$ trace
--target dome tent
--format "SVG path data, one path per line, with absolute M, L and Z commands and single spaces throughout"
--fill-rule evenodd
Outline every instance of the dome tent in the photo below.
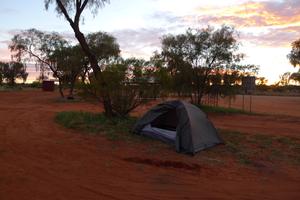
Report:
M 170 101 L 159 104 L 151 109 L 142 117 L 137 121 L 134 127 L 133 132 L 136 134 L 145 135 L 157 139 L 161 140 L 170 144 L 175 145 L 177 152 L 182 152 L 195 154 L 197 152 L 216 145 L 222 143 L 223 143 L 222 139 L 218 136 L 217 131 L 213 125 L 208 119 L 205 113 L 196 106 L 186 102 L 177 100 L 175 101 Z

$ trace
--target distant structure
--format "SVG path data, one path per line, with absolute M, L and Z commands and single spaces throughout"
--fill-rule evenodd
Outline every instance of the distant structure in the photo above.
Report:
M 244 89 L 245 93 L 246 94 L 251 93 L 255 90 L 256 84 L 255 85 L 256 77 L 254 76 L 245 76 L 247 77 L 243 77 L 242 80 L 242 88 Z
M 42 90 L 45 91 L 50 91 L 50 92 L 54 91 L 55 87 L 54 81 L 52 80 L 43 80 L 42 85 Z
M 248 77 L 243 77 L 242 80 L 242 87 L 244 90 L 243 99 L 243 110 L 245 110 L 245 96 L 244 94 L 249 94 L 250 101 L 249 102 L 249 111 L 252 112 L 252 94 L 255 89 L 256 85 L 255 83 L 256 79 L 256 77 L 254 76 L 246 76 Z

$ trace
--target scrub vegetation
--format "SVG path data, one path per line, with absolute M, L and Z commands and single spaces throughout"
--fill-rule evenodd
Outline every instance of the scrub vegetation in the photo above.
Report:
M 133 117 L 123 118 L 107 118 L 104 114 L 100 113 L 79 112 L 71 111 L 68 112 L 61 112 L 56 115 L 55 120 L 58 123 L 67 128 L 73 129 L 82 132 L 94 135 L 98 134 L 107 136 L 108 139 L 118 140 L 119 139 L 131 140 L 135 136 L 130 132 L 133 126 L 137 119 Z
M 225 142 L 224 145 L 219 145 L 215 147 L 199 153 L 200 158 L 201 157 L 209 156 L 210 159 L 217 160 L 222 163 L 227 161 L 229 157 L 239 163 L 255 167 L 260 167 L 268 163 L 277 164 L 275 163 L 286 162 L 293 165 L 300 165 L 300 141 L 299 139 L 286 136 L 279 136 L 259 134 L 241 133 L 241 132 L 219 129 L 218 132 Z M 123 141 L 127 142 L 129 141 L 138 143 L 142 141 L 154 144 L 155 148 L 165 148 L 165 145 L 158 145 L 162 142 L 149 139 L 145 137 L 132 134 L 131 130 L 137 119 L 133 117 L 127 118 L 117 118 L 111 119 L 102 114 L 97 113 L 79 112 L 74 112 L 61 112 L 57 114 L 55 119 L 57 123 L 67 128 L 73 129 L 81 133 L 96 135 L 103 135 L 111 140 Z M 164 149 L 156 149 L 158 152 Z

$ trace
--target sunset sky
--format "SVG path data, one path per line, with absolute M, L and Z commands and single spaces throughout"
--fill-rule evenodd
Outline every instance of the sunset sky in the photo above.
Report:
M 84 33 L 99 31 L 105 31 L 110 33 L 116 37 L 120 45 L 123 56 L 127 57 L 131 56 L 142 57 L 147 59 L 151 56 L 153 51 L 160 49 L 160 41 L 162 36 L 168 33 L 183 33 L 188 27 L 195 28 L 203 28 L 209 25 L 217 28 L 224 24 L 234 26 L 239 33 L 238 39 L 241 43 L 240 51 L 248 55 L 243 63 L 250 64 L 260 65 L 259 76 L 264 76 L 269 80 L 269 84 L 274 83 L 282 73 L 290 71 L 293 72 L 298 70 L 289 64 L 286 56 L 291 49 L 290 43 L 300 38 L 300 0 L 258 0 L 254 1 L 242 0 L 211 0 L 207 1 L 191 0 L 111 0 L 111 2 L 101 9 L 94 18 L 88 11 L 84 13 L 85 18 L 81 26 Z M 0 13 L 0 60 L 10 60 L 10 55 L 7 46 L 13 35 L 24 29 L 35 28 L 44 31 L 55 31 L 61 33 L 68 39 L 73 39 L 73 32 L 64 18 L 57 15 L 52 7 L 46 12 L 43 0 L 7 0 L 1 2 Z M 35 69 L 29 69 L 31 73 Z

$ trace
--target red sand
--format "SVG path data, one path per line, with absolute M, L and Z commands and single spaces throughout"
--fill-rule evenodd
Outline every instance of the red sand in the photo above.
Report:
M 159 200 L 164 199 L 267 199 L 300 199 L 300 169 L 294 166 L 279 166 L 271 170 L 267 168 L 258 169 L 245 166 L 229 161 L 221 165 L 213 165 L 203 161 L 200 153 L 193 157 L 188 155 L 178 154 L 166 144 L 160 152 L 149 144 L 139 144 L 120 141 L 109 141 L 101 136 L 92 136 L 79 134 L 74 131 L 63 128 L 54 122 L 55 112 L 66 110 L 101 111 L 100 106 L 83 103 L 61 103 L 57 101 L 58 97 L 57 93 L 50 93 L 38 91 L 24 91 L 20 92 L 0 92 L 0 200 L 49 200 L 58 199 L 63 200 L 88 199 L 124 199 L 128 200 L 141 199 Z M 217 127 L 254 133 L 288 135 L 299 138 L 299 118 L 295 117 L 258 116 L 249 116 L 239 115 L 229 116 L 209 115 Z M 288 104 L 291 110 L 298 105 Z
M 252 95 L 252 100 L 250 95 L 245 95 L 244 97 L 241 95 L 237 95 L 234 100 L 232 98 L 231 107 L 241 109 L 243 109 L 243 97 L 244 99 L 244 110 L 246 111 L 250 111 L 250 104 L 251 106 L 251 112 L 264 113 L 282 115 L 286 115 L 300 117 L 300 97 L 298 96 L 258 96 Z M 219 103 L 220 105 L 225 107 L 229 107 L 229 99 L 227 98 L 223 99 L 219 97 Z

